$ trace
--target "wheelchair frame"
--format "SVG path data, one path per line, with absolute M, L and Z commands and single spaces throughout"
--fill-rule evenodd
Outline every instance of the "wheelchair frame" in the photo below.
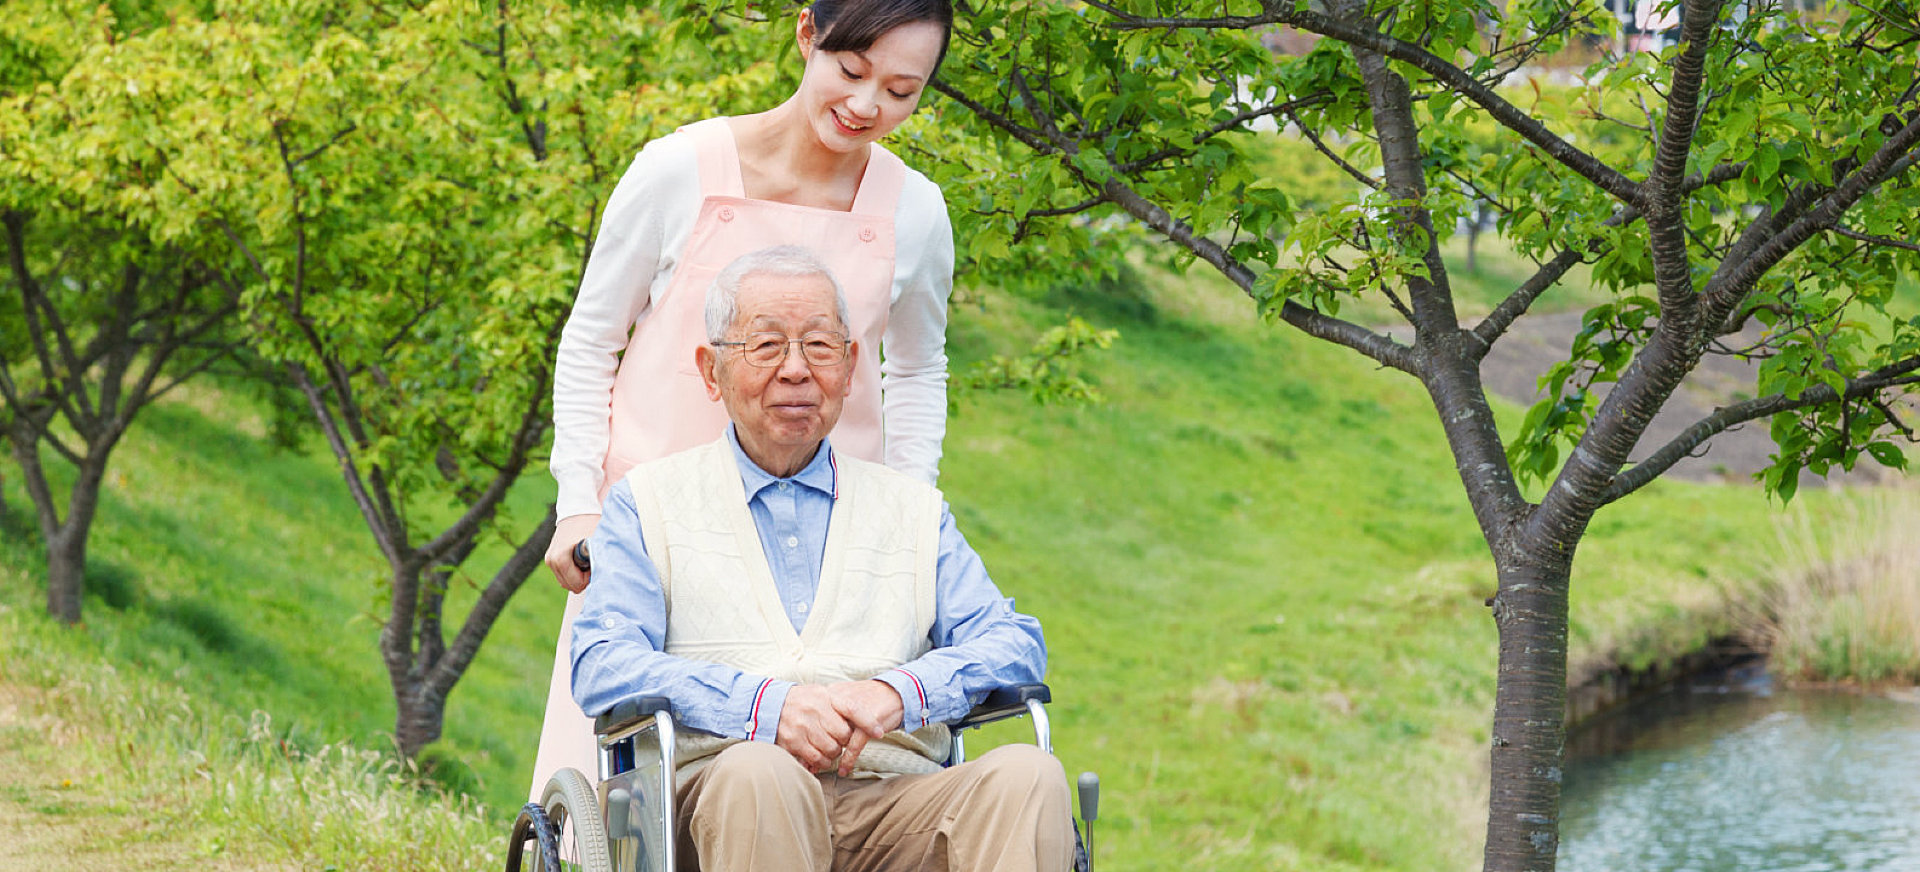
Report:
M 673 872 L 676 868 L 676 769 L 674 749 L 677 729 L 668 698 L 653 696 L 624 701 L 595 719 L 599 777 L 596 791 L 577 770 L 566 769 L 556 774 L 543 791 L 541 800 L 523 807 L 510 835 L 506 871 L 519 872 L 529 843 L 538 848 L 529 867 L 542 872 L 571 868 L 589 872 Z M 1042 683 L 997 689 L 959 721 L 950 724 L 953 741 L 948 767 L 965 761 L 963 731 L 1010 718 L 1025 716 L 1032 718 L 1037 746 L 1052 755 L 1051 726 L 1044 705 L 1052 700 L 1049 687 Z M 1089 828 L 1097 806 L 1097 779 L 1081 775 L 1079 797 Z M 1090 860 L 1076 826 L 1075 869 L 1090 869 Z

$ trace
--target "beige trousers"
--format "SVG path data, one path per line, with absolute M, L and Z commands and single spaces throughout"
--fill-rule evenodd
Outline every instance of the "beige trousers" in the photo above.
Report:
M 681 871 L 744 872 L 751 870 L 804 870 L 808 872 L 884 872 L 890 870 L 977 872 L 1064 872 L 1070 867 L 1073 841 L 1070 802 L 1063 768 L 1054 758 L 1031 745 L 1003 746 L 971 761 L 937 773 L 886 778 L 843 778 L 809 773 L 787 752 L 770 743 L 744 742 L 727 748 L 679 789 L 679 865 Z

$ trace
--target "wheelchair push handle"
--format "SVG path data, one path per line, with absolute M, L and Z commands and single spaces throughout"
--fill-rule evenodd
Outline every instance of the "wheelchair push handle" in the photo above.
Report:
M 590 572 L 591 560 L 587 539 L 582 539 L 576 543 L 571 552 L 571 559 L 575 567 L 582 572 Z

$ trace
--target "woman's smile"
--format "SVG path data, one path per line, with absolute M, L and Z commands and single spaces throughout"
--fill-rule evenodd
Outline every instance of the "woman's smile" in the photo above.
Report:
M 856 123 L 840 110 L 836 109 L 829 109 L 830 113 L 833 117 L 837 127 L 844 133 L 851 136 L 856 136 L 864 133 L 874 125 L 870 123 Z

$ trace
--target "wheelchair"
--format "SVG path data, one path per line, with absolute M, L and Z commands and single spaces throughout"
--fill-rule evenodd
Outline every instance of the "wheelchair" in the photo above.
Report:
M 540 801 L 527 803 L 513 823 L 507 851 L 506 872 L 561 872 L 673 872 L 676 868 L 676 787 L 674 753 L 677 727 L 665 697 L 644 697 L 623 702 L 596 718 L 599 779 L 597 789 L 576 769 L 563 769 L 547 782 Z M 966 761 L 962 731 L 1009 718 L 1031 717 L 1037 747 L 1052 754 L 1051 729 L 1045 707 L 1052 695 L 1045 683 L 997 689 L 963 719 L 949 725 L 954 737 L 948 767 Z M 1092 825 L 1098 814 L 1098 778 L 1091 773 L 1081 773 L 1077 785 L 1081 822 L 1075 826 L 1074 870 L 1091 872 Z

